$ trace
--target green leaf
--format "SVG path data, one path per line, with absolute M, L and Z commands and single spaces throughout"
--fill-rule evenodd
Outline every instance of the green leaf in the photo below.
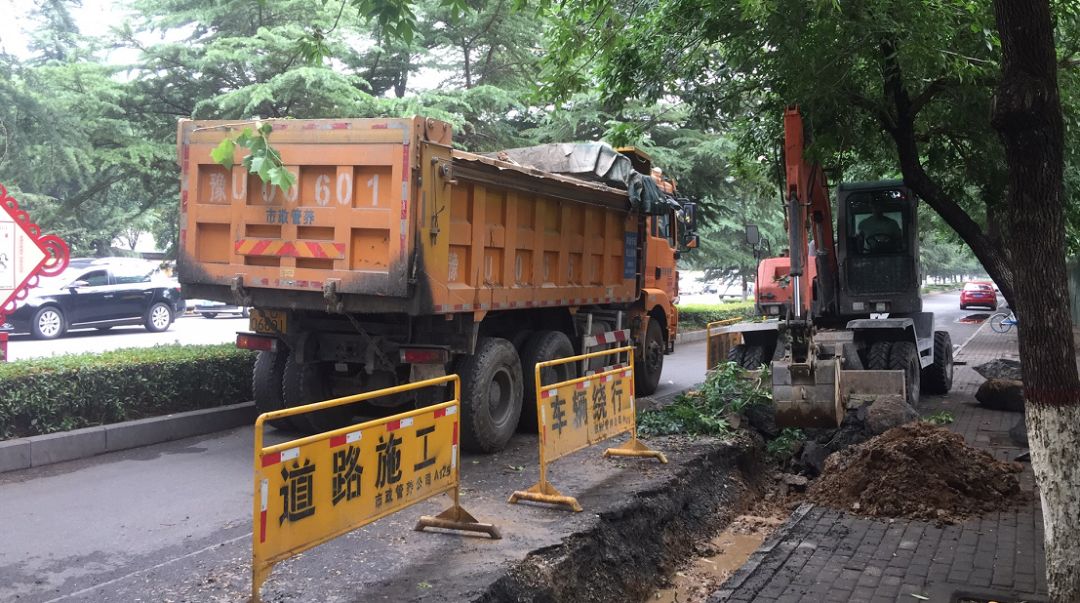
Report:
M 253 132 L 251 128 L 246 128 L 237 136 L 236 143 L 237 145 L 246 148 L 250 148 L 254 137 Z
M 211 152 L 211 158 L 217 163 L 229 169 L 233 167 L 234 163 L 233 159 L 236 145 L 232 138 L 225 137 Z
M 285 168 L 280 166 L 271 168 L 268 171 L 268 180 L 271 184 L 279 187 L 283 192 L 287 192 L 292 186 L 296 178 Z
M 249 155 L 245 160 L 250 173 L 258 174 L 262 177 L 264 169 L 268 168 L 266 159 L 262 156 Z

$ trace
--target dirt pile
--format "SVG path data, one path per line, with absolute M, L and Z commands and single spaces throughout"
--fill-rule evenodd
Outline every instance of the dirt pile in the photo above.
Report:
M 971 516 L 1006 508 L 1022 497 L 1017 475 L 1022 469 L 1019 464 L 998 461 L 985 452 L 967 446 L 962 436 L 929 424 L 918 422 L 897 427 L 863 443 L 830 456 L 820 478 L 809 487 L 807 498 L 816 503 L 843 509 L 863 515 L 906 518 L 955 522 Z

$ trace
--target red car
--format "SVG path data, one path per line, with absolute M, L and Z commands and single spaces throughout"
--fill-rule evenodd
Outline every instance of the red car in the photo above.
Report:
M 998 306 L 997 294 L 992 283 L 983 281 L 966 283 L 961 293 L 960 300 L 960 309 L 966 309 L 970 306 L 978 306 L 987 307 L 992 311 L 996 311 Z

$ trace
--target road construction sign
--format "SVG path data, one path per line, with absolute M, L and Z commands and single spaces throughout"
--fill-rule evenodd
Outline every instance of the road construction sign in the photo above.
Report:
M 0 325 L 4 322 L 4 317 L 14 311 L 18 301 L 25 298 L 30 288 L 37 285 L 38 275 L 53 276 L 60 274 L 68 265 L 68 249 L 63 240 L 53 235 L 42 236 L 40 228 L 30 220 L 26 212 L 20 209 L 16 200 L 0 184 Z
M 433 496 L 449 492 L 454 498 L 454 505 L 438 517 L 422 517 L 416 528 L 435 527 L 484 532 L 497 539 L 500 532 L 490 524 L 480 524 L 458 505 L 459 467 L 459 382 L 456 374 L 425 381 L 264 414 L 257 419 L 255 445 L 255 488 L 253 542 L 253 599 L 257 601 L 260 588 L 275 563 Z M 426 387 L 444 386 L 453 382 L 455 398 L 432 406 L 263 448 L 263 427 L 266 421 Z
M 628 456 L 657 458 L 662 463 L 668 462 L 662 452 L 651 450 L 636 438 L 636 410 L 634 392 L 633 347 L 624 347 L 538 363 L 535 367 L 535 375 L 538 422 L 540 426 L 540 481 L 529 490 L 513 492 L 510 503 L 526 500 L 566 505 L 576 511 L 583 510 L 575 498 L 560 494 L 547 480 L 547 463 L 620 434 L 630 433 L 630 440 L 621 447 L 607 449 L 604 456 Z M 541 372 L 544 367 L 587 360 L 591 358 L 627 353 L 628 365 L 553 384 L 542 384 Z

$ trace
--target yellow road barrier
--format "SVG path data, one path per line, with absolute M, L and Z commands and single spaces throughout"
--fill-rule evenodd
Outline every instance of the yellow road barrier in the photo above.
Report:
M 497 539 L 502 537 L 495 525 L 480 523 L 459 505 L 459 453 L 460 381 L 456 374 L 418 382 L 262 414 L 256 419 L 254 452 L 255 480 L 252 577 L 252 600 L 258 602 L 260 589 L 275 564 L 294 555 L 412 505 L 446 492 L 452 495 L 453 505 L 438 516 L 422 516 L 414 528 L 418 531 L 430 527 L 480 532 Z M 454 399 L 427 407 L 266 447 L 262 446 L 264 425 L 268 421 L 427 387 L 443 386 L 453 382 Z
M 742 342 L 742 337 L 740 333 L 726 332 L 722 330 L 714 332 L 714 328 L 732 325 L 741 322 L 741 317 L 707 323 L 706 327 L 707 335 L 707 363 L 706 370 L 713 370 L 719 363 L 728 361 L 728 354 L 731 349 Z
M 561 457 L 622 433 L 630 433 L 630 440 L 621 447 L 607 449 L 603 455 L 656 458 L 662 463 L 668 463 L 665 454 L 649 448 L 637 439 L 633 365 L 633 347 L 624 347 L 538 363 L 535 367 L 536 398 L 540 441 L 539 450 L 540 474 L 538 483 L 527 490 L 514 492 L 508 502 L 513 503 L 523 500 L 563 505 L 579 513 L 583 509 L 575 498 L 561 494 L 547 479 L 547 464 Z M 620 353 L 628 353 L 628 366 L 552 384 L 541 384 L 541 370 L 546 367 Z

